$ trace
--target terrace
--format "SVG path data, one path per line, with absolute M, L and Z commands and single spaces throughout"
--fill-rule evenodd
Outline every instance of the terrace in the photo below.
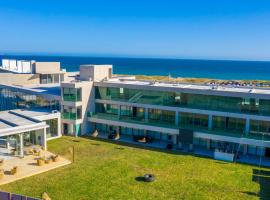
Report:
M 7 155 L 1 155 L 1 160 L 2 158 L 3 162 L 1 165 L 0 176 L 0 185 L 6 184 L 9 183 L 28 177 L 42 173 L 53 169 L 67 165 L 71 163 L 70 161 L 61 157 L 58 158 L 57 162 L 53 162 L 53 160 L 48 161 L 54 154 L 50 152 L 46 151 L 40 150 L 40 153 L 36 154 L 24 156 L 23 158 Z M 38 159 L 40 159 L 41 158 L 45 158 L 44 164 L 40 166 L 38 164 Z M 11 171 L 15 168 L 13 167 L 17 167 L 16 171 Z M 46 164 L 45 165 L 46 158 L 47 160 Z

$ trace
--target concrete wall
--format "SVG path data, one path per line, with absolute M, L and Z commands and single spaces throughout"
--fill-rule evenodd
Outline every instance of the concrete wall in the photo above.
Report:
M 80 80 L 89 81 L 89 80 L 94 81 L 100 81 L 106 78 L 111 78 L 112 74 L 112 65 L 81 65 L 80 68 Z
M 39 76 L 38 74 L 23 74 L 5 73 L 0 73 L 0 84 L 14 85 L 18 85 L 35 84 L 39 84 L 40 81 Z
M 95 93 L 93 85 L 93 82 L 86 82 L 82 87 L 82 121 L 81 134 L 83 135 L 92 133 L 93 129 L 93 128 L 89 122 L 88 119 L 88 115 L 87 117 L 88 112 L 95 112 Z
M 60 71 L 60 62 L 37 62 L 33 64 L 34 70 L 35 73 L 42 74 L 48 74 L 59 73 Z

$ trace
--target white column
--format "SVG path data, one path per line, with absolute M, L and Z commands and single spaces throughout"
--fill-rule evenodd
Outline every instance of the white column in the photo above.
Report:
M 44 141 L 41 141 L 45 151 L 47 151 L 47 139 L 46 132 L 46 128 L 44 128 L 42 140 Z
M 213 117 L 214 116 L 210 115 L 208 117 L 208 129 L 211 130 L 212 128 L 212 121 Z
M 23 133 L 21 133 L 20 135 L 19 133 L 20 147 L 20 157 L 24 157 L 24 150 L 23 137 Z
M 179 113 L 180 112 L 176 111 L 175 116 L 175 125 L 178 126 L 179 122 Z
M 148 108 L 145 108 L 145 120 L 147 123 L 148 119 Z
M 250 129 L 250 119 L 248 118 L 247 117 L 245 127 L 245 131 L 246 135 L 249 133 Z
M 58 134 L 56 135 L 61 136 L 62 134 L 62 129 L 61 118 L 61 114 L 57 119 L 57 121 L 58 125 L 57 123 L 58 128 L 57 126 Z

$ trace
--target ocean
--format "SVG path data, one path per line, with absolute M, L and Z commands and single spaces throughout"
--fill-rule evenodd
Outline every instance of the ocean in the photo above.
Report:
M 270 62 L 256 61 L 241 61 L 207 60 L 179 59 L 167 59 L 145 58 L 132 58 L 110 57 L 85 57 L 63 56 L 30 56 L 0 55 L 0 59 L 7 58 L 43 61 L 56 61 L 61 62 L 61 67 L 69 71 L 78 71 L 81 64 L 113 64 L 113 73 L 117 74 L 150 75 L 161 75 L 166 76 L 170 75 L 173 77 L 182 77 L 205 78 L 217 79 L 240 80 L 270 80 Z

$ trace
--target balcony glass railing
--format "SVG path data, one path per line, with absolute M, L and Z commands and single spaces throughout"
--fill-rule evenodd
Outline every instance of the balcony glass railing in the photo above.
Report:
M 81 96 L 72 95 L 68 94 L 70 95 L 63 95 L 63 100 L 66 101 L 73 101 L 71 102 L 81 101 Z
M 61 114 L 62 118 L 62 119 L 66 119 L 75 120 L 77 119 L 76 114 L 77 113 L 65 112 L 64 112 Z
M 94 114 L 87 116 L 90 117 L 101 119 L 116 121 L 120 121 L 129 123 L 133 123 L 147 125 L 152 126 L 169 128 L 176 129 L 182 128 L 184 129 L 188 129 L 199 132 L 216 135 L 241 138 L 246 138 L 259 140 L 270 141 L 270 135 L 265 135 L 263 138 L 262 135 L 247 134 L 243 132 L 241 132 L 237 130 L 236 131 L 232 130 L 228 131 L 224 130 L 208 130 L 208 129 L 204 127 L 198 128 L 187 126 L 183 126 L 185 125 L 178 126 L 162 122 L 156 123 L 149 121 L 134 119 L 135 118 L 121 117 L 119 119 L 117 115 L 106 114 L 104 113 L 96 113 L 98 114 Z

